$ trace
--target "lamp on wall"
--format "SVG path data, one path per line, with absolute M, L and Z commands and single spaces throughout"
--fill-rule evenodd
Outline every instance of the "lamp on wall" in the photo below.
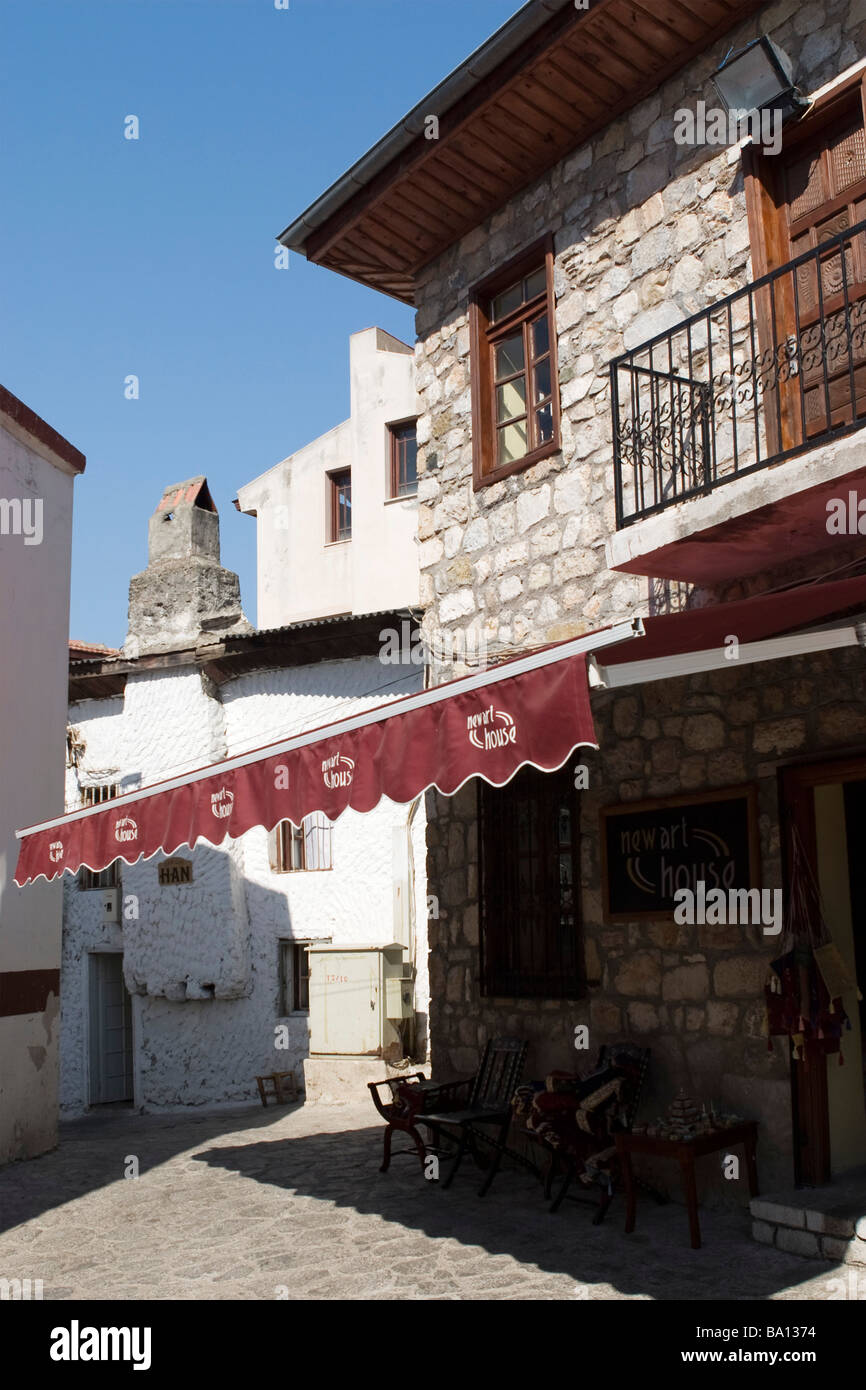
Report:
M 765 34 L 735 54 L 730 53 L 712 76 L 714 86 L 728 110 L 747 114 L 768 109 L 781 110 L 783 119 L 802 114 L 812 103 L 795 84 L 793 78 L 793 64 L 785 52 Z

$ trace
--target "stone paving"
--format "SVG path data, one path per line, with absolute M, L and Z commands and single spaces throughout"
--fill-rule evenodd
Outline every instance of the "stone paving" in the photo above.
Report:
M 468 1160 L 449 1192 L 424 1178 L 415 1159 L 396 1157 L 388 1174 L 380 1175 L 382 1128 L 369 1105 L 313 1105 L 156 1116 L 114 1110 L 64 1125 L 56 1152 L 0 1170 L 0 1278 L 42 1278 L 45 1299 L 358 1299 L 362 1300 L 819 1299 L 851 1297 L 847 1270 L 762 1247 L 749 1239 L 746 1213 L 702 1213 L 703 1250 L 689 1249 L 684 1209 L 641 1201 L 635 1234 L 624 1236 L 622 1198 L 617 1198 L 603 1227 L 592 1227 L 590 1209 L 570 1203 L 552 1216 L 534 1179 L 518 1171 L 502 1171 L 487 1199 L 478 1201 L 478 1173 Z M 126 1178 L 137 1159 L 140 1176 Z

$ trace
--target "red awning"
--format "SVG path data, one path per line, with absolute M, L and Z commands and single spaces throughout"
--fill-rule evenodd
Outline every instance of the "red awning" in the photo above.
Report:
M 777 636 L 866 607 L 866 575 L 843 580 L 805 585 L 775 593 L 758 595 L 744 600 L 706 606 L 677 613 L 644 619 L 646 636 L 637 649 L 629 642 L 605 650 L 604 665 L 611 666 L 636 660 L 649 661 L 696 651 L 723 648 L 728 637 L 735 636 L 742 645 Z
M 526 763 L 549 772 L 563 765 L 576 746 L 597 746 L 590 712 L 586 654 L 640 633 L 640 624 L 625 624 L 555 646 L 242 755 L 18 832 L 22 842 L 15 880 L 20 886 L 43 875 L 47 880 L 85 866 L 99 871 L 118 858 L 130 863 L 204 840 L 215 845 L 259 825 L 269 830 L 284 819 L 299 824 L 307 814 L 320 810 L 333 821 L 347 808 L 369 812 L 384 797 L 406 804 L 431 786 L 450 796 L 473 775 L 501 787 Z

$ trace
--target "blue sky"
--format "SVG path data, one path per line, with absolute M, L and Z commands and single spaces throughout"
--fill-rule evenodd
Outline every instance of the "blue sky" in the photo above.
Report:
M 146 565 L 146 523 L 166 484 L 205 472 L 221 515 L 223 563 L 239 572 L 247 615 L 255 618 L 255 523 L 231 508 L 238 487 L 348 415 L 348 334 L 376 323 L 411 343 L 415 334 L 411 309 L 293 256 L 289 270 L 274 269 L 275 235 L 519 6 L 518 0 L 291 0 L 287 11 L 262 0 L 4 0 L 3 15 L 4 74 L 0 94 L 0 157 L 5 203 L 0 235 L 0 381 L 87 454 L 87 471 L 76 484 L 71 633 L 75 638 L 121 645 L 125 635 L 129 577 Z M 126 400 L 123 381 L 132 373 L 140 380 L 140 399 Z M 124 139 L 126 116 L 139 117 L 140 139 Z

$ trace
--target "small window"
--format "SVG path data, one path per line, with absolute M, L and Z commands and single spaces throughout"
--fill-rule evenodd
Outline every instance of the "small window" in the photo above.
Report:
M 473 390 L 473 445 L 475 488 L 531 465 L 559 449 L 559 409 L 553 307 L 553 248 L 547 241 L 484 282 L 473 292 L 471 304 L 471 367 Z
M 390 497 L 395 498 L 417 494 L 417 454 L 416 421 L 400 425 L 389 426 L 390 444 Z
M 330 494 L 329 542 L 345 541 L 351 539 L 352 529 L 351 498 L 351 469 L 346 469 L 328 475 Z
M 78 886 L 80 890 L 102 890 L 119 886 L 119 860 L 115 860 L 101 871 L 94 871 L 86 867 L 79 869 Z M 87 785 L 81 789 L 81 805 L 87 807 L 99 805 L 119 795 L 120 787 L 116 784 Z
M 330 870 L 333 866 L 332 845 L 332 824 L 323 813 L 316 812 L 305 818 L 300 827 L 289 821 L 282 821 L 270 834 L 270 860 L 272 871 L 278 873 L 301 871 Z
M 279 943 L 279 978 L 280 986 L 279 1017 L 285 1017 L 292 1013 L 309 1012 L 309 948 L 307 944 L 282 939 Z

